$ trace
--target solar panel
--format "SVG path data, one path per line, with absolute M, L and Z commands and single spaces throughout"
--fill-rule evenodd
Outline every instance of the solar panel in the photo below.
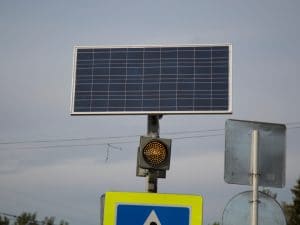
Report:
M 74 47 L 74 54 L 73 81 L 71 114 L 166 114 L 219 113 L 231 113 L 232 108 L 231 91 L 231 44 L 226 45 L 199 45 L 177 46 L 145 46 L 89 47 Z

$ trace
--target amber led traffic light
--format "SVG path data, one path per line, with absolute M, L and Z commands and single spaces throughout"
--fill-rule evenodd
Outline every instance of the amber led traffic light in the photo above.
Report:
M 168 170 L 170 166 L 171 144 L 171 139 L 155 138 L 142 136 L 140 140 L 140 143 L 138 155 L 138 165 L 140 168 L 147 169 L 164 170 Z

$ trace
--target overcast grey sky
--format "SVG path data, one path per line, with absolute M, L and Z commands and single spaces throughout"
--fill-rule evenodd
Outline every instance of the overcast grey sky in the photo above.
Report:
M 299 146 L 300 129 L 292 127 L 300 127 L 300 103 L 299 99 L 300 69 L 300 16 L 299 12 L 300 4 L 298 0 L 281 1 L 277 0 L 256 1 L 180 0 L 115 0 L 107 1 L 96 0 L 74 1 L 69 0 L 35 1 L 1 0 L 0 5 L 0 211 L 17 215 L 23 211 L 37 212 L 40 217 L 52 215 L 69 221 L 71 225 L 99 225 L 100 195 L 109 190 L 132 191 L 145 191 L 145 179 L 135 177 L 136 153 L 138 142 L 138 135 L 143 135 L 146 130 L 146 116 L 105 116 L 73 117 L 69 116 L 71 90 L 73 45 L 201 44 L 233 43 L 233 115 L 218 115 L 164 116 L 161 122 L 161 136 L 168 138 L 179 137 L 169 132 L 197 131 L 224 128 L 225 120 L 230 118 L 283 123 L 288 123 L 287 138 L 287 157 L 286 186 L 282 189 L 272 189 L 278 196 L 279 201 L 291 201 L 290 189 L 300 175 L 299 164 L 300 157 Z M 167 175 L 167 179 L 159 181 L 159 191 L 170 193 L 188 193 L 204 195 L 204 224 L 221 219 L 222 210 L 232 196 L 250 188 L 246 186 L 230 185 L 223 182 L 224 150 L 224 135 L 174 140 L 172 151 L 171 168 Z M 117 139 L 117 141 L 132 141 L 131 143 L 118 145 L 122 150 L 110 150 L 109 161 L 105 163 L 107 146 L 91 144 L 116 142 L 116 139 L 107 139 L 111 136 L 135 136 L 130 138 Z M 60 142 L 50 140 L 89 137 L 104 137 L 104 139 Z M 181 134 L 182 136 L 222 134 L 222 131 L 209 132 Z M 30 141 L 31 140 L 45 140 L 49 142 L 35 143 L 4 144 L 8 142 Z M 91 146 L 61 147 L 57 145 L 78 145 L 78 144 Z M 42 146 L 57 146 L 54 148 L 46 148 Z

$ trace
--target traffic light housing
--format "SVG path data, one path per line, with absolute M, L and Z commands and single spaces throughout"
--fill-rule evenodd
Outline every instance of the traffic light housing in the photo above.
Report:
M 140 144 L 138 152 L 138 167 L 143 169 L 162 170 L 164 171 L 169 169 L 170 165 L 171 147 L 171 139 L 155 138 L 151 137 L 141 136 L 140 140 Z

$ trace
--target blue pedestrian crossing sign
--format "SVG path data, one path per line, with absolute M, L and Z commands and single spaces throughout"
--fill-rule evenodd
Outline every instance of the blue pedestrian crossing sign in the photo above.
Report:
M 106 192 L 102 202 L 102 225 L 202 225 L 202 197 L 198 195 L 161 194 L 153 193 L 140 193 L 118 192 Z
M 184 225 L 189 225 L 189 215 L 190 211 L 189 207 L 159 206 L 132 205 L 121 204 L 117 206 L 117 216 L 116 225 L 130 225 L 134 224 L 139 225 L 173 225 L 177 224 Z

